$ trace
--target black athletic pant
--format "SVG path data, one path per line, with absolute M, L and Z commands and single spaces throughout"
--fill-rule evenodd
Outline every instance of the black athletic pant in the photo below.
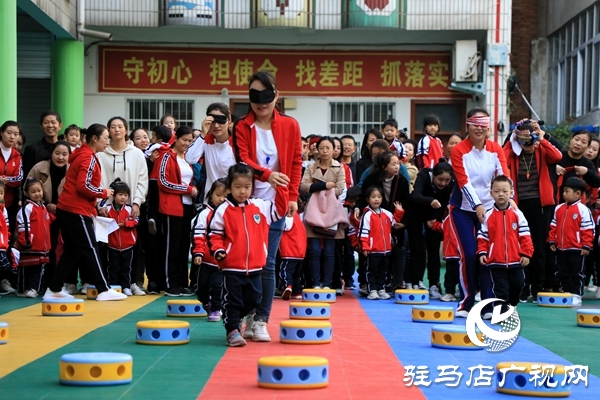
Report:
M 445 293 L 448 294 L 458 295 L 456 288 L 459 283 L 459 259 L 452 258 L 454 259 L 446 259 L 446 270 L 444 280 L 444 285 Z
M 519 208 L 523 213 L 528 223 L 533 244 L 534 252 L 529 264 L 525 269 L 525 285 L 521 295 L 525 300 L 531 294 L 535 299 L 538 293 L 544 289 L 546 258 L 546 241 L 548 237 L 549 227 L 553 214 L 554 206 L 550 206 L 542 207 L 539 198 L 533 199 L 519 200 Z
M 396 244 L 392 246 L 391 258 L 388 263 L 388 268 L 391 272 L 392 278 L 391 284 L 393 289 L 397 289 L 404 283 L 407 255 L 407 248 L 405 245 L 405 237 L 406 231 L 403 229 L 398 231 Z
M 132 266 L 134 250 L 133 247 L 126 250 L 119 250 L 108 248 L 108 253 L 109 265 L 108 269 L 109 281 L 111 285 L 120 285 L 122 289 L 131 288 L 131 284 Z
M 556 276 L 563 291 L 576 295 L 583 295 L 584 266 L 586 257 L 581 255 L 579 251 L 564 251 L 556 250 L 556 261 L 557 269 Z
M 167 279 L 167 288 L 172 289 L 180 289 L 188 288 L 189 284 L 188 271 L 188 263 L 191 243 L 190 241 L 191 225 L 194 209 L 192 205 L 183 205 L 184 211 L 184 215 L 181 217 L 166 215 L 162 215 L 163 223 L 165 253 L 165 272 Z
M 301 273 L 303 260 L 299 259 L 281 259 L 279 270 L 280 270 L 280 278 L 283 284 L 284 288 L 288 286 L 292 286 L 292 293 L 300 293 L 302 290 L 302 277 Z
M 38 265 L 32 265 L 28 266 L 18 267 L 18 293 L 23 293 L 31 289 L 35 290 L 39 293 L 41 289 L 42 277 L 44 273 L 44 264 L 40 264 Z
M 392 254 L 368 254 L 367 258 L 366 269 L 367 289 L 369 292 L 374 290 L 379 291 L 384 289 L 386 275 L 391 255 Z
M 223 271 L 223 289 L 222 293 L 223 305 L 223 321 L 227 334 L 235 330 L 240 330 L 241 319 L 253 310 L 260 306 L 262 295 L 262 276 L 261 271 L 253 272 L 247 275 L 243 272 L 237 273 L 238 272 Z
M 436 285 L 439 289 L 440 273 L 440 244 L 443 238 L 441 234 L 432 230 L 425 226 L 425 222 L 416 220 L 413 224 L 409 225 L 408 232 L 410 255 L 409 273 L 410 281 L 413 285 L 417 285 L 423 279 L 426 267 L 429 284 L 429 286 Z
M 109 289 L 108 283 L 102 271 L 98 248 L 98 244 L 96 240 L 92 218 L 85 216 L 57 209 L 56 213 L 57 221 L 61 230 L 64 243 L 64 251 L 55 269 L 53 277 L 49 285 L 50 290 L 54 292 L 60 292 L 66 277 L 72 267 L 80 265 L 84 267 L 89 272 L 91 283 L 95 285 L 99 293 L 103 292 Z
M 525 274 L 523 268 L 518 267 L 516 268 L 489 268 L 492 285 L 492 290 L 494 297 L 504 300 L 513 306 L 517 306 L 519 303 L 519 298 L 525 282 Z
M 354 249 L 348 236 L 348 229 L 346 229 L 345 237 L 342 242 L 343 250 L 342 276 L 346 287 L 354 286 L 354 275 L 356 268 L 355 264 Z
M 221 311 L 222 305 L 223 272 L 217 267 L 202 263 L 197 271 L 196 280 L 197 289 L 196 293 L 199 300 L 205 307 L 204 307 L 208 312 L 215 311 Z M 207 307 L 209 303 L 211 307 Z

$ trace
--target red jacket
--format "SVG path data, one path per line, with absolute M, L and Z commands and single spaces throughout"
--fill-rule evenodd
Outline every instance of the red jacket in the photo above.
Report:
M 23 167 L 22 156 L 15 148 L 11 148 L 11 152 L 8 161 L 4 161 L 4 156 L 0 155 L 0 175 L 6 179 L 6 185 L 8 188 L 19 187 L 23 180 Z M 4 202 L 6 207 L 11 207 L 13 200 L 13 190 L 5 190 Z
M 477 242 L 478 246 L 477 253 L 480 256 L 487 255 L 487 267 L 493 267 L 512 268 L 521 267 L 520 260 L 521 256 L 531 258 L 534 250 L 527 221 L 520 210 L 511 208 L 510 204 L 506 210 L 499 210 L 495 205 L 486 212 L 485 218 L 477 237 Z
M 554 196 L 556 190 L 551 177 L 549 168 L 555 168 L 555 164 L 559 162 L 562 158 L 562 154 L 560 150 L 555 147 L 547 140 L 541 140 L 535 148 L 536 165 L 539 178 L 539 193 L 541 206 L 547 206 L 556 204 Z M 519 171 L 520 157 L 515 154 L 509 140 L 503 147 L 511 177 L 516 181 Z M 516 182 L 514 183 L 514 200 L 518 205 L 518 194 Z
M 434 221 L 431 229 L 438 232 L 443 233 L 442 253 L 445 260 L 454 259 L 460 259 L 461 257 L 459 249 L 459 244 L 460 242 L 458 233 L 450 212 L 454 206 L 450 206 L 447 214 L 441 223 L 438 221 Z
M 273 222 L 279 220 L 287 210 L 287 202 L 280 201 L 275 206 L 273 202 L 255 198 L 248 199 L 245 203 L 239 204 L 229 195 L 227 200 L 214 211 L 209 227 L 208 236 L 208 242 L 211 253 L 215 255 L 223 250 L 227 255 L 225 259 L 219 262 L 219 267 L 224 271 L 244 272 L 247 274 L 261 270 L 265 266 L 268 250 L 268 241 L 269 225 Z M 276 195 L 276 201 L 282 197 Z
M 578 200 L 572 204 L 564 203 L 559 204 L 556 208 L 550 226 L 550 230 L 547 242 L 556 246 L 556 248 L 562 251 L 579 251 L 583 249 L 589 250 L 593 247 L 593 242 L 595 226 L 592 215 L 590 210 Z
M 119 211 L 114 207 L 114 203 L 107 206 L 108 210 L 108 217 L 114 219 L 118 224 L 123 222 L 124 226 L 113 232 L 109 236 L 108 247 L 112 249 L 121 251 L 130 249 L 136 244 L 137 238 L 136 228 L 139 222 L 138 218 L 131 217 L 131 213 L 132 209 L 130 205 L 124 205 Z
M 96 199 L 107 197 L 107 189 L 100 188 L 101 176 L 101 170 L 99 162 L 94 152 L 85 142 L 82 146 L 71 153 L 69 160 L 69 167 L 66 174 L 62 193 L 59 197 L 57 207 L 61 210 L 85 216 L 97 216 Z
M 28 199 L 22 209 L 17 213 L 18 235 L 18 249 L 22 252 L 19 264 L 20 266 L 35 265 L 49 261 L 48 255 L 51 249 L 51 244 L 50 225 L 54 221 L 55 217 L 47 211 L 46 206 L 42 203 L 38 204 Z M 38 253 L 29 255 L 26 253 Z
M 383 254 L 390 254 L 392 247 L 392 227 L 393 221 L 400 222 L 404 214 L 404 210 L 395 210 L 393 215 L 388 211 L 382 208 L 377 212 L 370 207 L 367 207 L 361 219 L 359 230 L 359 234 L 361 245 L 361 249 L 370 253 Z
M 206 264 L 215 267 L 219 265 L 209 250 L 207 243 L 207 237 L 206 232 L 214 211 L 211 206 L 207 205 L 194 219 L 192 222 L 192 241 L 193 245 L 192 252 L 193 257 L 199 256 L 202 257 L 202 264 Z
M 159 200 L 159 212 L 166 215 L 183 217 L 184 211 L 182 195 L 191 195 L 194 188 L 190 182 L 182 182 L 181 173 L 177 160 L 177 156 L 174 152 L 170 151 L 163 154 L 162 158 L 158 158 L 155 163 L 155 168 L 158 163 L 159 172 L 158 176 Z
M 278 153 L 280 168 L 280 172 L 286 175 L 290 180 L 286 190 L 277 190 L 277 195 L 281 195 L 286 204 L 290 201 L 296 201 L 299 195 L 299 189 L 302 176 L 302 151 L 300 127 L 296 120 L 275 110 L 271 124 L 271 128 Z M 257 143 L 255 124 L 255 114 L 251 112 L 236 121 L 233 130 L 233 147 L 237 162 L 244 162 L 254 169 L 256 179 L 262 182 L 267 182 L 272 171 L 262 167 L 258 164 L 256 147 Z
M 165 153 L 170 152 L 171 148 L 169 144 L 165 143 L 161 143 L 160 147 L 159 147 L 155 150 L 158 151 L 158 156 L 154 163 L 153 162 L 153 167 L 151 171 L 149 171 L 149 180 L 158 180 L 159 172 L 159 162 L 157 161 L 161 160 Z
M 444 153 L 442 141 L 437 137 L 432 136 L 426 133 L 420 140 L 416 150 L 415 148 L 416 156 L 416 162 L 419 169 L 426 168 L 432 168 L 439 162 L 440 158 L 444 158 Z
M 281 259 L 291 259 L 302 260 L 306 257 L 307 236 L 305 227 L 298 213 L 297 213 L 292 217 L 286 217 L 285 228 L 281 238 L 279 251 Z
M 0 204 L 0 249 L 5 251 L 8 249 L 10 240 L 8 215 L 4 204 Z

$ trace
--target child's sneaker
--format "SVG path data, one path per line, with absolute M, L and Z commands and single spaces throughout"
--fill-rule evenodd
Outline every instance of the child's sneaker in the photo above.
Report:
M 367 299 L 372 300 L 377 300 L 381 298 L 376 290 L 371 290 L 368 296 L 367 295 Z
M 577 307 L 582 305 L 582 300 L 581 296 L 573 294 L 572 299 L 572 305 L 573 307 Z
M 244 346 L 247 344 L 243 337 L 242 337 L 237 329 L 232 331 L 227 335 L 227 345 L 231 347 L 239 347 Z
M 418 288 L 420 290 L 427 290 L 427 288 L 424 284 L 423 281 L 419 281 Z
M 477 292 L 474 299 L 476 302 L 480 302 L 481 300 L 481 293 L 479 292 Z
M 390 299 L 390 295 L 387 293 L 385 289 L 378 291 L 378 294 L 379 298 L 385 300 Z
M 78 294 L 77 285 L 75 284 L 65 284 L 65 291 L 70 294 L 73 295 Z
M 96 301 L 112 301 L 125 300 L 127 297 L 127 295 L 123 293 L 118 292 L 113 289 L 107 289 L 109 290 L 99 293 L 96 299 Z
M 16 291 L 7 279 L 3 279 L 0 283 L 0 287 L 4 292 L 9 293 L 15 293 Z
M 252 327 L 252 331 L 253 335 L 252 337 L 253 341 L 258 342 L 270 342 L 271 340 L 269 333 L 268 335 L 267 327 L 267 323 L 263 321 L 254 321 L 254 323 Z
M 62 290 L 59 292 L 52 292 L 48 287 L 43 297 L 43 300 L 54 299 L 73 299 L 74 297 L 66 292 L 66 291 Z
M 148 230 L 151 235 L 156 235 L 157 233 L 157 225 L 155 219 L 151 218 L 149 219 L 148 220 Z
M 365 297 L 368 296 L 369 292 L 368 293 L 367 285 L 363 284 L 364 285 L 360 285 L 359 294 L 360 295 Z
M 139 284 L 133 283 L 131 286 L 131 291 L 134 296 L 145 296 L 146 294 L 144 290 L 137 285 Z
M 133 294 L 131 289 L 130 288 L 126 288 L 121 292 L 127 296 L 132 296 Z
M 284 300 L 289 300 L 291 296 L 292 290 L 292 286 L 287 286 L 283 292 L 281 298 Z
M 33 289 L 30 289 L 25 292 L 24 297 L 31 298 L 36 298 L 38 296 L 38 292 L 37 291 Z
M 87 290 L 90 285 L 88 283 L 84 283 L 82 286 L 82 287 L 79 292 L 80 294 L 87 295 Z
M 209 321 L 207 322 L 219 322 L 221 319 L 221 311 L 217 310 L 215 311 L 211 311 L 208 316 L 207 320 Z M 239 332 L 238 333 L 239 335 Z
M 444 302 L 453 302 L 457 301 L 456 296 L 450 293 L 447 293 L 443 296 L 442 296 L 440 300 Z
M 430 299 L 434 300 L 438 300 L 442 297 L 440 293 L 439 289 L 437 285 L 432 285 L 430 289 L 429 290 L 429 295 Z
M 242 325 L 243 325 L 243 338 L 246 339 L 252 339 L 253 337 L 254 314 L 250 314 L 245 317 L 244 318 Z

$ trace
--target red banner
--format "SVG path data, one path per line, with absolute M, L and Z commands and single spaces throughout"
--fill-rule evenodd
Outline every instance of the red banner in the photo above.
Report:
M 353 96 L 418 97 L 448 97 L 461 95 L 448 89 L 451 78 L 451 54 L 446 52 L 372 51 L 314 51 L 262 50 L 170 48 L 99 46 L 99 92 L 139 93 L 202 94 L 220 95 L 222 89 L 227 88 L 230 95 L 248 94 L 247 80 L 256 70 L 268 70 L 276 76 L 280 93 L 285 96 Z

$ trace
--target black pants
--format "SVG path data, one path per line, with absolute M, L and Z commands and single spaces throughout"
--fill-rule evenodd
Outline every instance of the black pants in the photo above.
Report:
M 523 268 L 489 268 L 492 284 L 492 289 L 493 295 L 497 298 L 504 300 L 513 306 L 517 306 L 519 303 L 519 298 L 525 282 L 525 274 Z
M 548 235 L 549 227 L 553 214 L 554 206 L 550 206 L 542 207 L 538 197 L 535 199 L 519 200 L 519 208 L 523 213 L 528 223 L 533 244 L 534 252 L 529 264 L 525 269 L 525 285 L 522 292 L 522 297 L 526 299 L 530 293 L 535 299 L 538 293 L 543 290 L 545 278 L 546 254 L 546 242 Z
M 192 205 L 184 205 L 184 215 L 181 217 L 166 215 L 162 216 L 163 222 L 165 254 L 165 274 L 167 278 L 166 284 L 168 288 L 177 288 L 179 289 L 188 288 L 189 284 L 188 271 L 188 262 L 190 251 L 190 244 L 191 222 L 193 215 L 194 209 Z
M 42 279 L 44 272 L 44 264 L 38 265 L 32 265 L 28 266 L 18 267 L 18 293 L 23 293 L 30 289 L 34 289 L 39 293 L 41 289 Z
M 248 274 L 225 271 L 223 273 L 223 289 L 222 293 L 223 305 L 223 322 L 227 333 L 240 328 L 241 319 L 251 311 L 259 306 L 262 298 L 262 276 L 261 271 Z
M 563 291 L 577 295 L 583 295 L 584 266 L 586 257 L 581 255 L 579 251 L 564 251 L 556 250 L 556 261 L 557 269 L 556 276 Z
M 131 287 L 132 271 L 132 265 L 134 249 L 130 248 L 126 250 L 119 250 L 108 248 L 109 269 L 108 269 L 109 281 L 111 285 L 120 285 L 123 289 Z
M 455 295 L 457 294 L 456 288 L 459 283 L 459 259 L 446 259 L 446 270 L 444 280 L 444 286 L 445 292 Z
M 348 236 L 348 229 L 346 229 L 345 237 L 342 242 L 343 252 L 342 276 L 346 287 L 354 286 L 354 278 L 353 278 L 356 268 L 355 264 L 354 249 Z
M 64 243 L 64 251 L 55 269 L 52 280 L 49 285 L 50 290 L 54 292 L 61 291 L 65 278 L 73 266 L 81 265 L 85 267 L 89 273 L 91 283 L 95 285 L 99 293 L 109 290 L 108 283 L 102 271 L 97 241 L 95 235 L 92 218 L 57 209 L 56 216 L 61 230 Z
M 298 259 L 281 259 L 280 268 L 279 266 L 280 274 L 280 278 L 283 284 L 284 288 L 288 286 L 292 286 L 292 293 L 301 293 L 302 289 L 302 276 L 301 272 L 302 268 L 302 260 Z
M 556 255 L 550 249 L 548 244 L 546 244 L 545 270 L 544 286 L 543 284 L 544 290 L 558 290 L 559 286 L 558 280 L 556 274 L 557 270 L 556 259 Z M 555 208 L 555 206 L 550 206 L 550 215 L 553 216 Z
M 386 276 L 391 256 L 391 254 L 369 254 L 367 257 L 366 273 L 367 285 L 367 289 L 369 292 L 373 290 L 379 291 L 384 289 Z
M 391 284 L 393 289 L 399 288 L 404 283 L 407 255 L 407 249 L 405 243 L 405 239 L 406 231 L 403 229 L 398 232 L 396 244 L 392 248 L 391 257 L 388 263 L 388 269 L 391 276 Z
M 414 286 L 423 280 L 426 266 L 429 286 L 435 285 L 440 287 L 440 255 L 439 251 L 441 242 L 443 237 L 440 233 L 436 232 L 425 226 L 425 221 L 415 221 L 408 227 L 408 233 L 410 253 L 409 276 L 410 281 Z
M 148 187 L 147 204 L 148 205 L 147 216 L 148 219 L 153 219 L 157 222 L 159 215 L 158 209 L 159 199 L 159 191 L 158 184 L 156 179 L 149 179 L 148 183 Z
M 223 272 L 217 267 L 206 264 L 201 264 L 197 272 L 196 279 L 197 288 L 196 293 L 199 300 L 205 307 L 208 312 L 221 310 L 222 306 Z M 210 307 L 206 306 L 210 303 Z
M 359 285 L 366 285 L 367 283 L 365 273 L 366 275 L 366 262 L 367 262 L 366 258 L 361 251 L 360 253 L 359 251 L 359 261 L 357 271 L 358 275 L 358 279 Z

